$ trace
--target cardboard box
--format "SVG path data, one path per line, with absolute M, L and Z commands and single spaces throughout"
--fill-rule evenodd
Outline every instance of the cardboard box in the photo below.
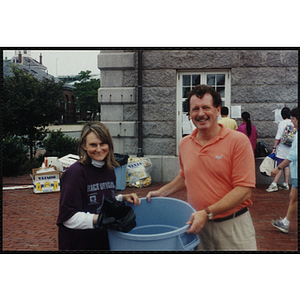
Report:
M 62 172 L 63 170 L 62 163 L 60 162 L 58 157 L 45 157 L 44 160 L 45 167 L 47 167 L 56 166 L 59 172 Z
M 69 154 L 63 157 L 58 159 L 58 160 L 62 165 L 62 170 L 63 172 L 67 169 L 74 163 L 78 160 L 79 160 L 79 156 L 77 155 Z
M 59 172 L 56 166 L 51 166 L 53 167 L 44 168 L 45 170 L 49 169 L 54 168 L 54 171 L 46 172 L 48 171 L 41 172 L 37 172 L 43 170 L 43 168 L 36 168 L 32 170 L 32 174 L 31 176 L 33 180 L 33 189 L 34 193 L 42 193 L 55 192 L 59 192 L 60 190 L 60 179 Z

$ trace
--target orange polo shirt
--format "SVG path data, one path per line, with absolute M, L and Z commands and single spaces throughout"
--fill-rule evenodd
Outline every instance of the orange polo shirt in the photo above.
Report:
M 205 146 L 201 146 L 196 137 L 197 129 L 194 130 L 191 135 L 184 137 L 179 144 L 180 174 L 185 180 L 185 184 L 187 188 L 187 195 L 188 201 L 197 211 L 202 210 L 218 201 L 234 188 L 238 186 L 254 188 L 256 180 L 255 175 L 255 162 L 252 147 L 248 138 L 245 134 L 225 128 L 223 124 L 219 124 L 222 128 L 218 136 L 209 141 Z M 217 215 L 214 218 L 219 218 L 227 216 L 245 207 L 253 204 L 250 198 L 233 209 Z

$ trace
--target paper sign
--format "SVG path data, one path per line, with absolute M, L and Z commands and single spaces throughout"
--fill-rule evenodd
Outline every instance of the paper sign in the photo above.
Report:
M 231 106 L 231 118 L 241 118 L 241 106 Z
M 281 115 L 281 109 L 276 109 L 271 112 L 274 112 L 274 120 L 275 118 L 274 122 L 277 123 L 278 123 L 283 120 L 282 116 Z

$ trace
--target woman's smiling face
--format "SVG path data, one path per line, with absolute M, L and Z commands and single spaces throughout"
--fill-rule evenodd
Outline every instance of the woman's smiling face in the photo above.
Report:
M 94 132 L 90 132 L 86 137 L 86 142 L 84 147 L 83 147 L 87 152 L 88 156 L 92 159 L 96 160 L 97 161 L 103 161 L 106 157 L 108 155 L 109 149 L 109 145 L 102 142 Z

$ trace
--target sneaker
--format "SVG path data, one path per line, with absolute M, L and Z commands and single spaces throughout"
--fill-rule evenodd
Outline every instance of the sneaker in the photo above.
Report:
M 284 184 L 278 188 L 282 190 L 287 190 L 288 192 L 289 188 L 289 185 L 287 184 Z
M 267 190 L 266 188 L 267 193 L 268 192 L 273 192 L 278 191 L 278 189 L 277 184 L 273 185 L 272 183 Z
M 285 233 L 288 233 L 289 229 L 289 226 L 284 225 L 281 218 L 280 219 L 274 220 L 271 221 L 271 224 L 278 229 Z

